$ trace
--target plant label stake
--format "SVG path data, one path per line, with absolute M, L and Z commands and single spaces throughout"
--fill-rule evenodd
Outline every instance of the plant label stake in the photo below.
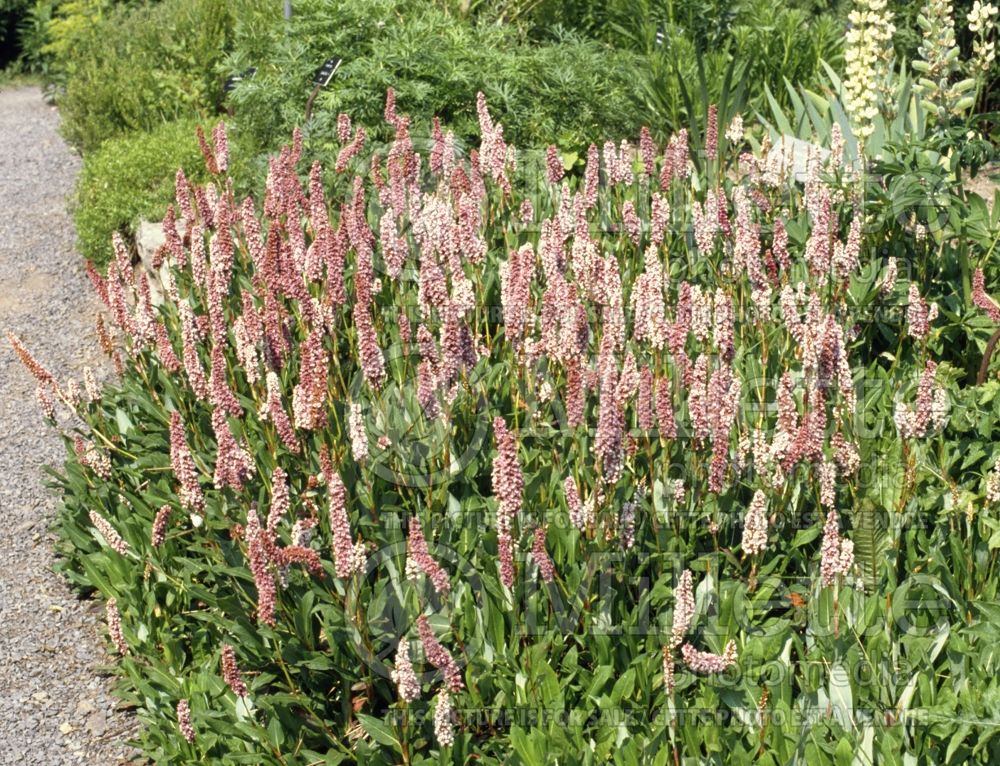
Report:
M 310 119 L 314 102 L 320 90 L 328 86 L 343 61 L 340 57 L 334 56 L 327 59 L 314 75 L 312 82 L 314 87 L 307 101 L 305 113 L 305 122 Z
M 251 79 L 256 75 L 257 67 L 249 67 L 241 72 L 227 77 L 224 83 L 223 88 L 224 96 L 227 96 L 233 92 L 242 81 Z M 231 105 L 227 105 L 227 113 L 231 118 L 233 115 L 233 109 Z
M 237 74 L 234 74 L 226 78 L 223 89 L 226 95 L 234 91 L 239 84 L 245 80 L 252 79 L 255 75 L 257 71 L 257 67 L 250 67 Z

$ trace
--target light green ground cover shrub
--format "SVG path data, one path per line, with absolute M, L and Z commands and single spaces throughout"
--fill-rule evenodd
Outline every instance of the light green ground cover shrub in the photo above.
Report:
M 84 258 L 102 266 L 112 257 L 111 237 L 114 232 L 120 232 L 128 239 L 133 235 L 140 218 L 158 222 L 174 198 L 174 181 L 177 168 L 188 168 L 195 179 L 204 178 L 203 164 L 195 134 L 196 122 L 189 119 L 167 123 L 152 132 L 139 132 L 105 142 L 98 150 L 85 156 L 83 168 L 77 186 L 74 207 L 74 220 L 77 231 L 77 247 Z
M 65 51 L 55 59 L 64 89 L 58 98 L 66 139 L 85 153 L 97 149 L 104 141 L 135 131 L 152 131 L 169 120 L 213 117 L 221 108 L 223 79 L 217 67 L 229 48 L 233 19 L 244 5 L 222 0 L 173 0 L 135 8 L 117 7 L 104 11 L 95 22 L 84 24 L 68 38 Z

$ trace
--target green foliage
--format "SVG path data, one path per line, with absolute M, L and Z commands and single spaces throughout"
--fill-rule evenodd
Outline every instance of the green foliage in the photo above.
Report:
M 84 257 L 98 264 L 106 263 L 111 253 L 111 233 L 120 230 L 128 239 L 140 219 L 159 220 L 174 197 L 174 178 L 177 168 L 184 168 L 198 178 L 203 176 L 203 161 L 195 136 L 195 122 L 188 119 L 166 124 L 150 133 L 139 133 L 105 142 L 100 149 L 85 156 L 83 169 L 77 185 L 74 216 L 78 236 L 77 247 Z
M 706 12 L 692 4 L 679 8 L 646 2 L 611 10 L 616 19 L 607 27 L 617 43 L 644 53 L 645 61 L 635 72 L 642 122 L 654 126 L 663 137 L 676 129 L 704 122 L 706 105 L 722 99 L 727 79 L 736 78 L 727 91 L 741 94 L 739 109 L 722 109 L 730 115 L 745 108 L 758 112 L 766 108 L 765 93 L 769 87 L 782 105 L 788 104 L 782 86 L 785 79 L 812 88 L 821 80 L 823 60 L 839 63 L 842 46 L 842 27 L 830 17 L 811 18 L 806 12 L 764 0 L 728 5 L 727 13 Z M 663 35 L 661 44 L 656 41 L 659 32 Z
M 551 142 L 576 149 L 605 135 L 635 135 L 640 125 L 629 96 L 636 58 L 568 33 L 535 45 L 512 27 L 473 23 L 433 6 L 393 0 L 364 1 L 305 0 L 296 4 L 292 24 L 271 23 L 264 38 L 258 25 L 238 23 L 236 48 L 227 65 L 232 73 L 257 65 L 255 79 L 242 83 L 233 96 L 237 138 L 264 152 L 274 147 L 294 126 L 302 124 L 313 73 L 328 56 L 339 55 L 345 62 L 328 88 L 319 93 L 307 133 L 329 138 L 339 112 L 349 112 L 355 121 L 375 131 L 375 141 L 391 137 L 380 119 L 387 88 L 394 87 L 399 105 L 424 124 L 436 114 L 465 142 L 478 130 L 474 108 L 477 91 L 482 90 L 503 115 L 508 138 L 533 147 Z
M 40 51 L 51 56 L 60 62 L 68 62 L 74 53 L 74 47 L 92 33 L 94 28 L 115 6 L 114 0 L 66 0 L 62 2 L 57 2 L 49 13 L 50 18 L 47 24 L 46 37 L 47 41 Z
M 19 64 L 25 71 L 36 74 L 48 74 L 51 57 L 45 51 L 48 41 L 49 30 L 56 4 L 51 0 L 36 0 L 26 11 L 18 24 Z
M 152 131 L 163 123 L 180 118 L 210 117 L 219 111 L 222 95 L 222 78 L 217 67 L 229 47 L 234 16 L 243 4 L 222 0 L 171 0 L 156 5 L 114 9 L 87 17 L 62 37 L 53 36 L 52 47 L 65 42 L 65 48 L 54 48 L 57 68 L 65 75 L 65 90 L 58 97 L 66 139 L 84 152 L 93 151 L 105 141 L 131 131 Z

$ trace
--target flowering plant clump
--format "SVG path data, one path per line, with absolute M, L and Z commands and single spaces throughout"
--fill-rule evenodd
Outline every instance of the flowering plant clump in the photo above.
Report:
M 389 147 L 365 146 L 363 129 L 338 120 L 342 156 L 335 169 L 299 168 L 301 134 L 272 159 L 262 200 L 233 196 L 224 127 L 200 138 L 214 181 L 194 187 L 180 171 L 153 276 L 134 266 L 121 240 L 106 275 L 90 272 L 109 319 L 98 328 L 121 379 L 101 392 L 61 383 L 13 339 L 46 401 L 61 402 L 72 414 L 60 528 L 69 576 L 109 598 L 109 629 L 130 698 L 144 719 L 143 744 L 156 761 L 182 763 L 676 763 L 704 759 L 790 761 L 840 761 L 843 748 L 892 753 L 903 747 L 899 727 L 871 728 L 871 711 L 900 720 L 911 706 L 936 704 L 935 649 L 886 610 L 895 595 L 909 605 L 906 550 L 918 556 L 934 542 L 887 524 L 918 505 L 919 468 L 948 424 L 948 365 L 934 362 L 935 316 L 914 282 L 911 310 L 896 323 L 898 364 L 880 353 L 886 295 L 912 292 L 893 261 L 882 265 L 879 234 L 865 231 L 859 186 L 836 154 L 812 161 L 803 187 L 755 153 L 706 176 L 694 172 L 684 131 L 659 148 L 645 130 L 639 152 L 626 141 L 591 147 L 582 177 L 565 176 L 557 154 L 519 155 L 483 98 L 477 103 L 482 142 L 464 158 L 441 126 L 420 142 L 389 92 L 384 116 L 396 135 Z M 915 733 L 914 753 L 939 745 Z M 714 125 L 702 150 L 718 154 Z M 884 671 L 855 680 L 861 664 Z

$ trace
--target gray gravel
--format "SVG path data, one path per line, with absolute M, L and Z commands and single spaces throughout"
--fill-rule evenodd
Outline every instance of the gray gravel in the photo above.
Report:
M 3 339 L 0 343 L 0 413 L 3 438 L 0 442 L 0 675 L 0 764 L 122 764 L 137 756 L 123 744 L 134 732 L 136 719 L 119 710 L 103 668 L 110 662 L 103 634 L 103 610 L 95 602 L 78 600 L 53 570 L 51 525 L 56 500 L 43 485 L 42 464 L 59 465 L 64 455 L 61 441 L 44 423 L 35 404 L 33 381 Z M 17 88 L 0 94 L 0 330 L 12 330 L 63 382 L 73 375 L 79 380 L 84 365 L 101 366 L 94 330 L 95 302 L 79 256 L 73 251 L 74 229 L 65 208 L 80 164 L 57 134 L 58 113 L 44 102 L 38 88 Z

